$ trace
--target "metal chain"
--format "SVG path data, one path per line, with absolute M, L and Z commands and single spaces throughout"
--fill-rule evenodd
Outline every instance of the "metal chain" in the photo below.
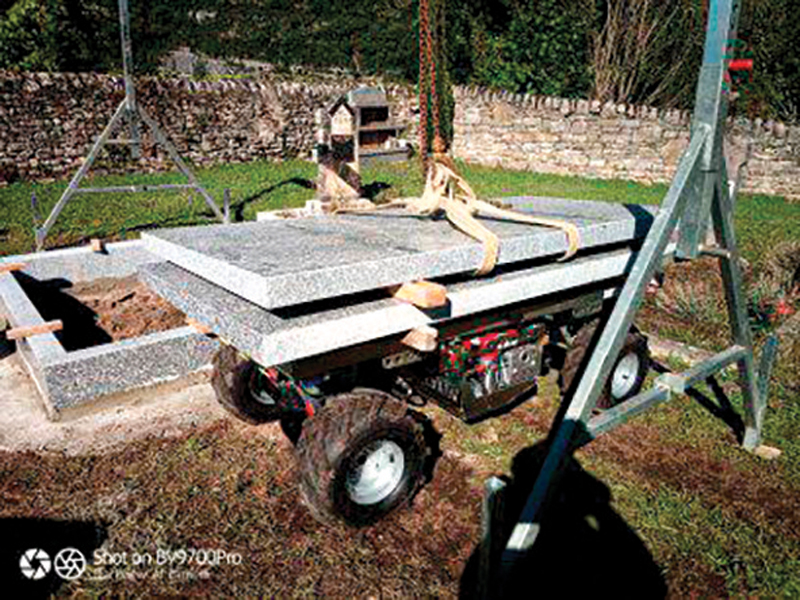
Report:
M 419 103 L 420 112 L 419 133 L 419 145 L 423 166 L 423 172 L 427 174 L 428 166 L 428 159 L 427 155 L 428 141 L 427 129 L 428 119 L 428 97 L 427 93 L 429 57 L 428 44 L 429 34 L 429 5 L 428 0 L 420 0 L 419 5 Z
M 434 52 L 434 43 L 433 34 L 429 23 L 426 31 L 427 43 L 427 52 L 428 64 L 431 75 L 431 90 L 432 120 L 434 136 L 433 145 L 434 153 L 440 154 L 444 152 L 444 143 L 441 135 L 440 124 L 440 111 L 437 85 L 436 62 L 436 55 Z

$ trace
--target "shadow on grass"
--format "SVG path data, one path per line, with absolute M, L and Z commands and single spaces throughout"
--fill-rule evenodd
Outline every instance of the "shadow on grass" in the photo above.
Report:
M 56 558 L 63 549 L 76 549 L 83 555 L 86 565 L 92 559 L 94 551 L 108 538 L 106 527 L 100 523 L 79 521 L 62 521 L 50 519 L 22 518 L 2 518 L 0 522 L 0 539 L 4 541 L 0 547 L 0 575 L 6 590 L 17 590 L 8 597 L 31 598 L 46 598 L 57 592 L 68 581 L 56 572 L 55 567 L 58 563 L 60 570 L 65 563 Z M 28 573 L 38 578 L 27 577 L 20 566 L 29 567 Z M 44 552 L 49 560 L 43 560 L 44 554 L 28 550 L 40 550 Z M 87 574 L 82 574 L 77 577 L 78 581 Z M 30 560 L 22 558 L 27 554 Z M 79 560 L 73 564 L 79 567 Z M 72 571 L 76 574 L 80 571 Z
M 587 597 L 664 598 L 667 593 L 667 586 L 660 568 L 642 541 L 611 506 L 611 495 L 607 486 L 586 472 L 574 459 L 569 459 L 559 487 L 548 506 L 535 546 L 519 559 L 502 585 L 503 598 L 535 597 L 540 598 L 582 598 Z M 512 476 L 506 488 L 500 492 L 502 511 L 496 526 L 500 540 L 507 540 L 526 501 L 546 454 L 544 443 L 523 450 L 515 456 L 512 466 Z M 460 598 L 476 598 L 479 587 L 479 571 L 483 549 L 480 544 L 473 552 L 462 575 Z M 496 544 L 492 565 L 498 565 L 504 543 Z M 499 597 L 499 587 L 496 581 L 489 584 L 489 597 Z
M 745 424 L 740 414 L 736 411 L 726 393 L 715 377 L 711 376 L 704 381 L 716 400 L 716 402 L 707 395 L 692 386 L 686 390 L 686 395 L 697 402 L 713 416 L 721 420 L 730 428 L 738 443 L 743 443 L 745 432 Z M 673 372 L 669 367 L 657 361 L 652 361 L 651 369 L 660 374 Z
M 288 185 L 297 185 L 306 189 L 316 189 L 316 185 L 314 181 L 308 179 L 297 177 L 292 177 L 257 192 L 237 202 L 231 204 L 231 212 L 233 222 L 240 222 L 244 220 L 244 210 L 248 205 L 261 199 L 279 189 Z
M 123 227 L 120 232 L 122 238 L 124 234 L 158 229 L 220 223 L 210 207 L 188 218 L 184 215 L 175 215 L 154 221 Z M 244 222 L 244 209 L 249 205 L 288 185 L 295 185 L 312 190 L 316 188 L 315 181 L 298 177 L 293 177 L 263 189 L 239 201 L 230 204 L 231 222 Z M 90 240 L 98 235 L 84 235 L 66 242 L 50 240 L 47 245 L 47 249 L 57 249 L 88 244 Z M 362 187 L 362 196 L 373 201 L 381 192 L 392 187 L 388 182 L 374 182 Z M 0 242 L 8 230 L 0 229 Z M 220 209 L 222 211 L 222 203 L 218 202 Z

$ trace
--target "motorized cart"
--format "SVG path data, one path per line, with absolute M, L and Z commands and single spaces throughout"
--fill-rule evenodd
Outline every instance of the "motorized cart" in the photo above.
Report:
M 156 231 L 142 235 L 147 248 L 166 262 L 144 266 L 140 275 L 153 289 L 224 342 L 214 364 L 213 384 L 220 402 L 238 417 L 256 423 L 283 418 L 296 424 L 296 447 L 303 495 L 316 517 L 359 525 L 370 524 L 410 500 L 428 477 L 437 451 L 426 434 L 427 422 L 413 407 L 430 401 L 469 422 L 488 418 L 534 395 L 538 378 L 554 368 L 559 371 L 564 404 L 549 436 L 547 456 L 528 501 L 506 545 L 505 565 L 532 546 L 539 532 L 542 512 L 567 459 L 576 448 L 642 411 L 709 378 L 732 363 L 738 367 L 744 403 L 744 448 L 758 447 L 774 344 L 768 344 L 758 374 L 741 286 L 741 272 L 732 219 L 735 190 L 730 189 L 722 148 L 726 106 L 726 49 L 734 34 L 738 1 L 712 0 L 691 137 L 661 207 L 527 197 L 503 198 L 508 207 L 522 213 L 549 216 L 574 223 L 580 235 L 580 250 L 570 260 L 561 260 L 569 245 L 562 231 L 496 219 L 484 222 L 501 240 L 496 268 L 487 276 L 473 276 L 484 249 L 444 220 L 418 217 L 396 210 Z M 702 255 L 719 259 L 733 335 L 732 346 L 685 372 L 660 374 L 651 387 L 643 388 L 650 364 L 647 340 L 632 324 L 648 285 L 666 260 L 690 260 Z

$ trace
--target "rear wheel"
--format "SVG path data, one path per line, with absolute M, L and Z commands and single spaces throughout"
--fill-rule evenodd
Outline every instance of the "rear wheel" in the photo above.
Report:
M 222 345 L 213 360 L 213 370 L 211 382 L 221 405 L 236 417 L 252 424 L 258 424 L 279 419 L 285 413 L 274 397 L 269 393 L 264 376 L 256 363 L 240 354 L 236 349 L 229 345 Z
M 609 408 L 634 396 L 640 392 L 650 366 L 650 356 L 646 337 L 633 328 L 627 335 L 624 344 L 615 362 L 608 380 L 603 388 L 596 407 L 600 409 Z M 560 388 L 563 396 L 571 395 L 578 382 L 578 376 L 582 373 L 589 356 L 588 351 L 593 349 L 599 320 L 594 320 L 581 327 L 572 342 L 566 354 L 560 376 Z
M 429 476 L 435 459 L 433 446 L 428 442 L 426 418 L 409 410 L 404 403 L 383 392 L 365 388 L 328 398 L 325 406 L 305 422 L 296 447 L 296 453 L 301 473 L 300 488 L 305 501 L 316 518 L 324 522 L 342 520 L 349 525 L 362 526 L 371 524 L 398 508 L 408 504 Z

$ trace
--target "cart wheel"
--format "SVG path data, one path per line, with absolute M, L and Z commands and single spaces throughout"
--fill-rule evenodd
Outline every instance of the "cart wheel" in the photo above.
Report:
M 596 407 L 600 409 L 609 408 L 634 396 L 640 392 L 650 366 L 650 355 L 646 337 L 633 328 L 627 335 L 619 355 L 612 369 L 611 374 L 602 391 Z M 599 321 L 595 320 L 584 325 L 577 333 L 571 347 L 566 354 L 559 381 L 562 398 L 574 392 L 573 385 L 577 385 L 577 375 L 582 372 L 588 349 L 593 346 L 595 334 Z
M 211 382 L 221 405 L 236 417 L 252 424 L 258 424 L 279 419 L 284 412 L 271 395 L 266 392 L 261 382 L 262 374 L 253 361 L 242 356 L 236 349 L 229 345 L 222 345 L 213 360 L 213 370 Z
M 430 477 L 437 454 L 430 424 L 424 416 L 409 410 L 404 403 L 383 392 L 363 388 L 329 398 L 325 406 L 304 423 L 296 448 L 296 454 L 301 473 L 300 488 L 305 502 L 318 520 L 329 523 L 339 519 L 354 527 L 372 524 L 392 511 L 409 503 L 419 489 Z

